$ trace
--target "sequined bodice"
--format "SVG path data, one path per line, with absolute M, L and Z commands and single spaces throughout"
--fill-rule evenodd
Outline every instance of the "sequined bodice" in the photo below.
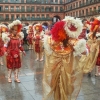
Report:
M 19 51 L 20 44 L 20 40 L 19 39 L 15 39 L 11 38 L 11 39 L 8 45 L 9 45 L 8 48 L 8 50 L 14 50 Z

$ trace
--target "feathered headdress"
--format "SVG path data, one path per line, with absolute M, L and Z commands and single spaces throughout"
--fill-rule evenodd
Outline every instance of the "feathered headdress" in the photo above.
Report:
M 67 38 L 67 35 L 65 29 L 64 30 L 65 21 L 60 21 L 56 23 L 55 23 L 51 31 L 52 36 L 53 40 L 58 41 L 62 41 Z
M 95 18 L 93 22 L 92 21 L 90 31 L 92 32 L 96 32 L 98 29 L 100 25 L 100 20 L 97 18 Z
M 21 21 L 17 20 L 14 21 L 10 24 L 8 25 L 9 29 L 11 29 L 15 26 L 19 27 L 18 28 L 17 32 L 19 32 L 17 33 L 21 32 L 22 26 Z
M 78 37 L 82 31 L 83 26 L 82 21 L 78 18 L 74 19 L 76 18 L 72 17 L 68 16 L 67 18 L 66 16 L 64 20 L 63 18 L 63 20 L 56 23 L 55 24 L 51 31 L 52 37 L 55 41 L 62 41 L 70 37 L 74 38 L 78 38 Z
M 2 24 L 0 25 L 1 31 L 9 32 L 8 31 L 8 27 L 6 25 Z
M 41 33 L 43 29 L 41 24 L 35 24 L 33 27 L 34 34 L 37 32 L 35 31 L 39 31 Z
M 30 26 L 29 24 L 28 29 L 31 28 L 32 29 L 33 28 L 31 24 Z
M 68 16 L 66 16 L 65 19 L 62 20 L 66 22 L 65 23 L 64 28 L 66 32 L 69 36 L 70 37 L 74 38 L 78 38 L 78 37 L 82 31 L 83 25 L 81 19 Z

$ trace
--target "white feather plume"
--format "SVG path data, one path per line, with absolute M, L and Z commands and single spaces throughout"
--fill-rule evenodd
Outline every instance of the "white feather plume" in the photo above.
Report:
M 99 20 L 100 22 L 100 16 L 96 18 Z
M 97 32 L 96 35 L 96 37 L 100 37 L 100 33 Z
M 3 24 L 1 24 L 0 27 L 8 28 L 7 27 L 7 26 Z
M 9 39 L 8 34 L 4 33 L 2 33 L 2 39 L 5 43 L 10 41 L 10 37 Z
M 74 52 L 74 56 L 82 55 L 80 54 L 83 53 L 86 49 L 86 40 L 82 39 L 80 39 L 74 47 L 73 47 L 75 51 Z
M 49 53 L 47 54 L 52 54 L 53 51 L 52 50 L 49 43 L 48 42 L 49 38 L 50 40 L 50 36 L 46 35 L 44 35 L 43 42 L 44 49 Z
M 36 32 L 35 28 L 38 24 L 40 27 L 41 24 L 39 22 L 37 25 L 36 23 L 33 27 L 34 34 L 36 34 Z
M 21 32 L 19 33 L 20 37 L 21 41 L 24 37 L 24 33 L 22 32 Z
M 75 38 L 79 38 L 77 37 L 81 34 L 83 26 L 82 21 L 78 18 L 75 19 L 74 17 L 66 16 L 65 19 L 62 20 L 66 22 L 64 28 L 66 32 L 70 37 Z M 69 25 L 68 27 L 68 23 L 72 24 L 72 26 L 73 24 L 76 29 L 77 27 L 77 31 L 73 31 L 75 32 L 69 30 L 69 28 L 67 28 L 71 26 Z
M 21 21 L 17 20 L 13 21 L 10 25 L 9 23 L 8 27 L 10 30 L 13 26 L 17 25 L 20 25 L 21 23 Z

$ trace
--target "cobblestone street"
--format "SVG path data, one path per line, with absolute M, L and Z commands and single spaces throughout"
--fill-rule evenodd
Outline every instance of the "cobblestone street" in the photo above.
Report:
M 7 70 L 5 66 L 1 66 L 0 69 L 0 100 L 42 100 L 42 80 L 43 70 L 44 62 L 41 62 L 35 61 L 35 56 L 33 51 L 27 51 L 26 54 L 27 55 L 23 57 L 23 62 L 22 67 L 20 73 L 20 77 L 19 77 L 21 81 L 21 83 L 16 83 L 13 81 L 12 83 L 8 83 L 7 80 Z M 78 97 L 77 100 L 100 100 L 100 77 L 95 77 L 94 75 L 94 71 L 92 74 L 92 77 L 88 77 L 87 75 L 84 75 L 84 78 L 82 83 L 82 87 Z M 13 79 L 14 81 L 14 76 Z

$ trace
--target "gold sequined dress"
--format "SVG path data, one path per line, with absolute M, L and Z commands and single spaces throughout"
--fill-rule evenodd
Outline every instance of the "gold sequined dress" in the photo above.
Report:
M 89 47 L 90 51 L 87 57 L 84 56 L 81 58 L 85 60 L 84 67 L 84 73 L 86 73 L 90 71 L 91 72 L 96 65 L 97 60 L 100 49 L 100 40 L 99 40 L 95 38 L 93 40 L 92 35 L 91 32 L 88 36 L 88 39 L 87 44 Z
M 82 64 L 84 63 L 84 59 L 80 59 L 80 56 L 74 56 L 74 49 L 73 45 L 70 44 L 75 42 L 75 40 L 71 40 L 69 44 L 68 44 L 66 48 L 62 47 L 61 43 L 53 44 L 52 46 L 52 42 L 49 41 L 48 45 L 51 50 L 52 51 L 48 51 L 48 49 L 45 49 L 46 60 L 45 62 L 43 78 L 43 100 L 76 100 L 77 97 L 80 90 L 82 81 L 83 73 L 83 66 Z M 46 43 L 47 45 L 47 42 Z

